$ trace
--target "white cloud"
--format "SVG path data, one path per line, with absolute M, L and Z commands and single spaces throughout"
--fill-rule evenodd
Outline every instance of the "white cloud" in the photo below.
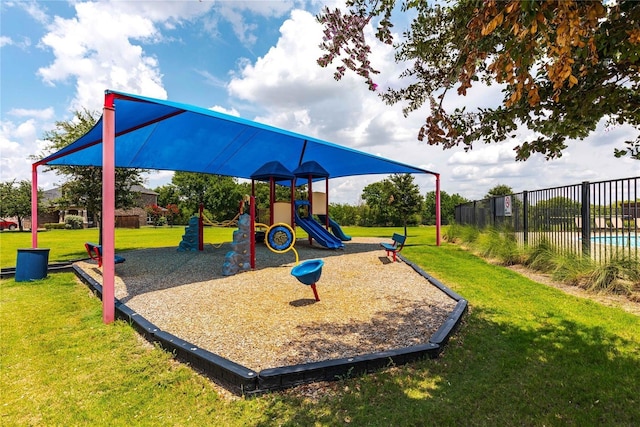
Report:
M 161 170 L 159 171 L 151 171 L 147 173 L 142 175 L 144 182 L 144 184 L 147 188 L 154 189 L 160 186 L 166 185 L 169 181 L 170 183 L 174 173 L 174 171 Z
M 449 165 L 464 164 L 489 165 L 507 162 L 515 162 L 515 153 L 513 149 L 517 143 L 503 143 L 487 145 L 480 144 L 467 152 L 461 151 L 454 152 L 447 162 Z
M 34 161 L 29 157 L 42 151 L 47 143 L 37 138 L 46 129 L 50 129 L 52 124 L 47 120 L 48 113 L 42 113 L 34 110 L 29 114 L 25 111 L 18 111 L 18 115 L 24 114 L 16 121 L 0 120 L 0 182 L 31 180 L 31 165 Z M 53 187 L 56 177 L 54 173 L 43 173 L 39 170 L 39 188 L 49 188 Z
M 9 37 L 5 36 L 0 36 L 0 47 L 8 46 L 14 44 L 13 40 Z
M 17 108 L 11 109 L 8 113 L 9 115 L 17 117 L 30 117 L 37 118 L 41 120 L 51 120 L 54 116 L 54 109 L 51 107 L 39 110 L 31 109 L 25 109 Z
M 204 77 L 204 81 L 205 83 L 215 87 L 224 87 L 226 86 L 226 82 L 218 78 L 209 72 L 205 70 L 197 70 L 196 68 L 195 72 L 203 77 Z
M 349 72 L 339 83 L 334 80 L 332 67 L 320 68 L 315 61 L 323 54 L 318 46 L 322 38 L 322 30 L 315 17 L 306 11 L 294 10 L 280 28 L 281 37 L 268 53 L 253 63 L 246 64 L 237 75 L 232 78 L 228 86 L 229 95 L 259 106 L 267 112 L 259 116 L 256 120 L 352 146 L 365 147 L 406 139 L 408 132 L 399 128 L 398 124 L 407 122 L 398 107 L 388 107 L 373 93 L 368 90 L 362 79 Z M 386 45 L 376 44 L 376 66 L 394 69 L 392 52 Z M 293 114 L 303 110 L 309 119 L 300 121 L 300 114 Z M 385 75 L 381 75 L 379 81 L 384 84 Z
M 22 8 L 27 14 L 37 22 L 43 24 L 47 23 L 49 20 L 49 18 L 42 3 L 35 0 L 29 0 L 27 1 L 21 1 L 13 2 L 12 4 Z
M 133 44 L 137 41 L 152 41 L 160 38 L 153 21 L 146 16 L 127 13 L 115 5 L 126 7 L 126 2 L 121 3 L 79 3 L 75 5 L 77 15 L 71 19 L 56 17 L 48 28 L 49 32 L 41 39 L 41 44 L 51 49 L 55 58 L 50 65 L 40 68 L 38 73 L 46 83 L 53 85 L 57 83 L 65 83 L 71 79 L 75 79 L 76 93 L 70 109 L 74 110 L 84 108 L 95 110 L 100 108 L 104 89 L 110 89 L 139 94 L 157 98 L 166 98 L 167 94 L 162 84 L 162 78 L 156 58 L 146 55 L 140 45 Z
M 27 50 L 31 45 L 31 40 L 27 37 L 20 37 L 19 40 L 15 40 L 9 37 L 5 36 L 0 36 L 0 48 L 7 46 L 13 46 L 23 50 Z
M 322 29 L 310 13 L 295 9 L 280 28 L 281 36 L 276 45 L 254 63 L 247 63 L 230 81 L 228 89 L 231 96 L 256 106 L 262 111 L 254 120 L 355 148 L 414 165 L 427 161 L 436 167 L 428 168 L 436 171 L 445 163 L 435 159 L 446 156 L 435 148 L 417 142 L 416 137 L 420 122 L 426 115 L 424 111 L 418 111 L 406 118 L 402 115 L 401 105 L 389 106 L 382 102 L 377 95 L 369 90 L 361 78 L 349 72 L 339 83 L 333 79 L 334 67 L 320 68 L 316 61 L 322 54 L 319 44 L 322 39 Z M 382 89 L 396 77 L 401 68 L 394 61 L 392 48 L 375 41 L 370 28 L 366 31 L 373 46 L 372 64 L 382 72 L 374 78 Z M 363 177 L 354 177 L 331 180 L 337 189 L 330 190 L 330 200 L 341 203 L 357 203 L 363 187 L 371 183 L 385 178 L 386 176 L 375 175 Z M 419 179 L 422 193 L 434 190 L 433 178 L 425 176 Z
M 229 115 L 237 117 L 240 117 L 240 113 L 235 109 L 234 108 L 230 109 L 217 105 L 216 105 L 209 108 L 211 110 Z
M 218 26 L 222 19 L 229 23 L 235 35 L 241 43 L 247 47 L 250 47 L 255 44 L 259 36 L 259 27 L 256 22 L 251 22 L 252 18 L 259 17 L 268 18 L 279 17 L 283 16 L 290 11 L 293 6 L 294 2 L 288 1 L 246 1 L 235 0 L 231 1 L 218 1 L 213 3 L 214 13 L 209 14 L 203 18 L 204 26 L 209 33 L 216 37 L 220 37 Z

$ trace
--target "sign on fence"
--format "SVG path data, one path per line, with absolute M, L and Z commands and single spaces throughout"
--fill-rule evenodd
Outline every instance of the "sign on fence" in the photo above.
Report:
M 504 197 L 504 216 L 512 216 L 512 210 L 511 195 L 508 195 Z

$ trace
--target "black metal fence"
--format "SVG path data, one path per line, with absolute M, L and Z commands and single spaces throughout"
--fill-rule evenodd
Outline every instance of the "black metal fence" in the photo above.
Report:
M 640 176 L 599 182 L 583 182 L 579 184 L 529 191 L 466 203 L 455 207 L 455 222 L 462 225 L 474 225 L 480 228 L 492 226 L 507 229 L 514 232 L 520 245 L 535 245 L 544 239 L 562 252 L 589 256 L 599 261 L 607 260 L 622 253 L 640 259 Z

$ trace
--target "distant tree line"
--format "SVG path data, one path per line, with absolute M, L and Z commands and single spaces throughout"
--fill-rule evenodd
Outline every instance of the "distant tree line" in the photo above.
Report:
M 347 226 L 390 226 L 399 227 L 435 224 L 435 191 L 421 195 L 413 177 L 408 174 L 395 174 L 365 187 L 361 195 L 361 201 L 358 205 L 329 203 L 329 215 L 339 224 Z M 245 195 L 251 194 L 251 184 L 231 177 L 184 172 L 176 172 L 170 183 L 153 189 L 158 193 L 158 206 L 164 207 L 176 205 L 179 211 L 173 218 L 175 224 L 186 223 L 191 216 L 197 213 L 201 202 L 208 218 L 214 221 L 223 221 L 233 218 L 238 212 L 239 204 Z M 443 225 L 453 222 L 455 205 L 469 201 L 458 194 L 449 195 L 446 191 L 441 191 L 441 216 Z M 256 186 L 256 208 L 260 211 L 267 211 L 269 207 L 269 185 L 260 181 Z M 276 201 L 290 201 L 291 197 L 289 186 L 276 186 Z M 297 188 L 295 198 L 299 200 L 307 198 L 306 185 Z

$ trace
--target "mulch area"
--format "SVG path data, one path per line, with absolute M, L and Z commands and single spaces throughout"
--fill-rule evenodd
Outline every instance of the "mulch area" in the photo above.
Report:
M 329 250 L 309 245 L 306 240 L 298 240 L 295 245 L 301 260 L 323 259 L 325 263 L 317 285 L 320 301 L 316 303 L 311 288 L 300 283 L 291 273 L 296 258 L 292 251 L 281 254 L 272 253 L 264 244 L 257 244 L 256 269 L 229 276 L 222 276 L 222 267 L 226 253 L 232 249 L 228 242 L 219 247 L 208 244 L 203 252 L 178 252 L 177 247 L 157 248 L 118 253 L 126 258 L 126 263 L 116 265 L 116 297 L 158 327 L 187 341 L 256 371 L 263 369 L 351 356 L 425 343 L 455 307 L 455 302 L 403 262 L 391 263 L 379 245 L 380 239 L 357 238 L 345 244 L 345 250 Z M 77 263 L 100 283 L 101 273 L 93 261 Z

